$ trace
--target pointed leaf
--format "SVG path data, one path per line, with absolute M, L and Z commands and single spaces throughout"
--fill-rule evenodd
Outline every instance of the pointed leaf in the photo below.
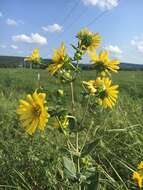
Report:
M 90 182 L 91 183 L 87 186 L 87 190 L 100 190 L 99 177 L 99 172 L 96 172 L 96 173 L 88 178 L 88 179 Z
M 66 157 L 63 157 L 63 161 L 65 174 L 66 174 L 69 179 L 75 179 L 76 177 L 76 169 L 74 164 L 73 161 Z
M 93 150 L 94 150 L 99 142 L 100 142 L 101 138 L 97 138 L 96 140 L 92 142 L 85 145 L 82 151 L 81 155 L 83 156 L 88 154 Z

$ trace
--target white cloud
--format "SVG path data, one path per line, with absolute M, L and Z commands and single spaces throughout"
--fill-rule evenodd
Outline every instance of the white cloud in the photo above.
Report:
M 136 48 L 138 52 L 143 53 L 143 34 L 140 36 L 135 36 L 131 41 L 131 45 L 135 47 Z
M 143 45 L 139 46 L 138 47 L 138 51 L 141 53 L 143 53 Z
M 16 20 L 8 18 L 6 21 L 6 24 L 10 26 L 17 26 L 17 24 Z
M 101 9 L 105 10 L 105 9 L 109 10 L 117 6 L 118 6 L 118 0 L 82 0 L 85 5 L 90 5 L 99 7 Z
M 122 54 L 122 50 L 117 46 L 116 45 L 112 46 L 114 45 L 110 45 L 106 47 L 105 48 L 105 49 L 112 53 L 117 54 Z
M 15 41 L 19 42 L 32 43 L 38 44 L 42 45 L 47 44 L 47 39 L 43 36 L 42 36 L 38 33 L 32 33 L 31 35 L 27 35 L 23 34 L 14 36 L 12 36 L 12 40 Z
M 63 30 L 63 26 L 60 25 L 55 23 L 56 24 L 45 26 L 43 26 L 42 29 L 47 32 L 61 32 Z
M 18 49 L 18 46 L 14 45 L 9 46 L 13 49 Z
M 136 43 L 136 41 L 135 40 L 131 40 L 131 45 L 135 45 Z
M 24 42 L 28 43 L 32 43 L 31 38 L 30 36 L 23 34 L 19 34 L 21 35 L 12 36 L 12 40 L 15 41 Z
M 0 13 L 0 17 L 3 17 L 3 13 L 1 11 Z

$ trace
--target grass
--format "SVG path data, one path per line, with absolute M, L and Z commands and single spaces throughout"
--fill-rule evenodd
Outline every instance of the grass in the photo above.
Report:
M 17 69 L 0 69 L 0 128 L 0 162 L 1 166 L 0 179 L 0 189 L 16 189 L 21 190 L 30 189 L 34 190 L 59 189 L 75 189 L 74 184 L 71 188 L 64 178 L 59 177 L 62 167 L 60 160 L 63 155 L 58 152 L 60 150 L 64 141 L 63 135 L 57 131 L 53 130 L 50 126 L 52 123 L 49 124 L 44 135 L 37 134 L 33 139 L 29 139 L 28 135 L 24 133 L 24 131 L 20 126 L 15 111 L 18 105 L 19 98 L 25 98 L 26 94 L 32 92 L 38 87 L 37 78 L 38 71 L 41 75 L 41 85 L 48 93 L 48 103 L 49 107 L 54 106 L 56 102 L 55 95 L 58 88 L 63 88 L 65 92 L 65 97 L 60 101 L 65 107 L 69 108 L 69 102 L 70 96 L 69 87 L 65 84 L 61 85 L 55 79 L 50 77 L 47 71 L 43 70 Z M 92 157 L 102 168 L 101 189 L 106 190 L 111 190 L 116 189 L 120 190 L 129 189 L 135 189 L 131 179 L 132 171 L 143 158 L 143 139 L 142 135 L 143 131 L 143 94 L 143 71 L 120 71 L 118 75 L 113 76 L 113 81 L 120 85 L 120 92 L 118 102 L 113 110 L 103 110 L 97 109 L 96 111 L 92 110 L 93 112 L 94 127 L 90 134 L 90 137 L 93 141 L 99 137 L 103 136 L 102 140 L 91 153 Z M 85 102 L 84 98 L 81 98 L 82 90 L 79 81 L 75 86 L 76 113 L 80 119 L 84 112 Z M 81 77 L 82 80 L 94 79 L 94 71 L 83 71 Z M 87 115 L 84 125 L 89 125 L 91 118 Z M 87 130 L 83 130 L 81 134 L 80 138 L 84 138 Z M 103 183 L 108 179 L 111 183 Z

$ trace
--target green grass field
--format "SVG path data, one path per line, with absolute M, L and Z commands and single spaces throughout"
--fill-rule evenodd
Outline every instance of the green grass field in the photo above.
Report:
M 0 189 L 37 190 L 54 190 L 58 189 L 62 190 L 75 189 L 74 186 L 70 187 L 67 182 L 59 177 L 59 171 L 62 166 L 59 160 L 62 156 L 62 154 L 58 154 L 62 146 L 64 139 L 62 134 L 57 131 L 52 129 L 52 122 L 49 122 L 44 135 L 37 134 L 32 141 L 21 127 L 18 121 L 15 111 L 18 105 L 19 98 L 25 98 L 26 94 L 34 91 L 39 85 L 37 81 L 37 77 L 38 71 L 41 75 L 40 85 L 48 92 L 48 103 L 49 107 L 54 106 L 56 101 L 55 96 L 58 88 L 63 88 L 65 92 L 65 97 L 59 101 L 68 108 L 70 96 L 69 87 L 65 84 L 60 84 L 55 79 L 50 77 L 47 71 L 43 70 L 17 69 L 1 69 L 0 72 L 0 153 Z M 120 88 L 118 101 L 115 107 L 111 110 L 105 110 L 97 109 L 97 111 L 93 113 L 94 127 L 90 135 L 93 140 L 101 136 L 103 136 L 102 142 L 95 147 L 91 154 L 93 158 L 97 162 L 102 166 L 105 174 L 108 173 L 108 175 L 102 176 L 103 180 L 107 180 L 111 183 L 104 183 L 100 190 L 127 190 L 136 189 L 134 184 L 132 181 L 132 169 L 136 169 L 137 164 L 143 159 L 143 71 L 120 71 L 118 75 L 112 76 L 114 83 L 119 84 Z M 82 91 L 80 83 L 78 81 L 75 86 L 75 91 L 76 113 L 80 119 L 83 114 L 85 105 L 84 100 L 81 96 Z M 82 80 L 90 79 L 94 79 L 94 71 L 83 71 L 81 76 Z M 89 125 L 90 119 L 87 114 L 87 118 L 84 124 Z M 86 131 L 83 130 L 81 134 L 80 138 L 84 138 Z

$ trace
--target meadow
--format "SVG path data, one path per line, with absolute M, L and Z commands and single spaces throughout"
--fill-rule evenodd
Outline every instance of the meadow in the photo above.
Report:
M 65 88 L 66 84 L 61 84 L 54 78 L 52 78 L 46 70 L 32 69 L 34 70 L 18 68 L 20 69 L 0 69 L 0 189 L 37 190 L 54 190 L 59 189 L 61 190 L 76 189 L 73 182 L 72 188 L 68 183 L 68 181 L 64 178 L 60 159 L 64 155 L 60 152 L 66 152 L 63 148 L 64 142 L 64 137 L 62 133 L 58 133 L 52 126 L 52 122 L 49 123 L 44 134 L 37 133 L 31 140 L 20 125 L 15 111 L 18 105 L 20 98 L 25 98 L 26 94 L 33 92 L 40 85 L 43 91 L 48 92 L 48 97 L 47 99 L 49 108 L 55 105 L 56 101 L 68 108 L 69 106 L 70 93 L 68 87 Z M 101 140 L 95 144 L 91 151 L 91 156 L 99 165 L 101 171 L 101 190 L 128 190 L 137 189 L 132 181 L 132 173 L 136 168 L 137 164 L 142 161 L 143 155 L 143 75 L 143 71 L 121 71 L 116 75 L 112 76 L 114 82 L 119 84 L 119 97 L 116 105 L 113 109 L 105 110 L 98 109 L 95 111 L 91 110 L 93 113 L 94 127 L 89 136 L 94 140 L 102 136 L 102 140 Z M 75 87 L 75 101 L 76 113 L 80 119 L 84 113 L 85 101 L 81 96 L 82 91 L 80 83 L 77 80 Z M 94 79 L 94 71 L 81 71 L 81 80 Z M 57 100 L 55 97 L 58 89 L 63 89 L 65 96 L 61 97 Z M 84 125 L 89 125 L 90 119 L 87 114 Z M 37 78 L 38 72 L 41 75 L 40 84 L 38 83 Z M 81 134 L 80 139 L 84 138 L 85 130 L 83 130 Z M 91 148 L 92 144 L 89 145 Z

